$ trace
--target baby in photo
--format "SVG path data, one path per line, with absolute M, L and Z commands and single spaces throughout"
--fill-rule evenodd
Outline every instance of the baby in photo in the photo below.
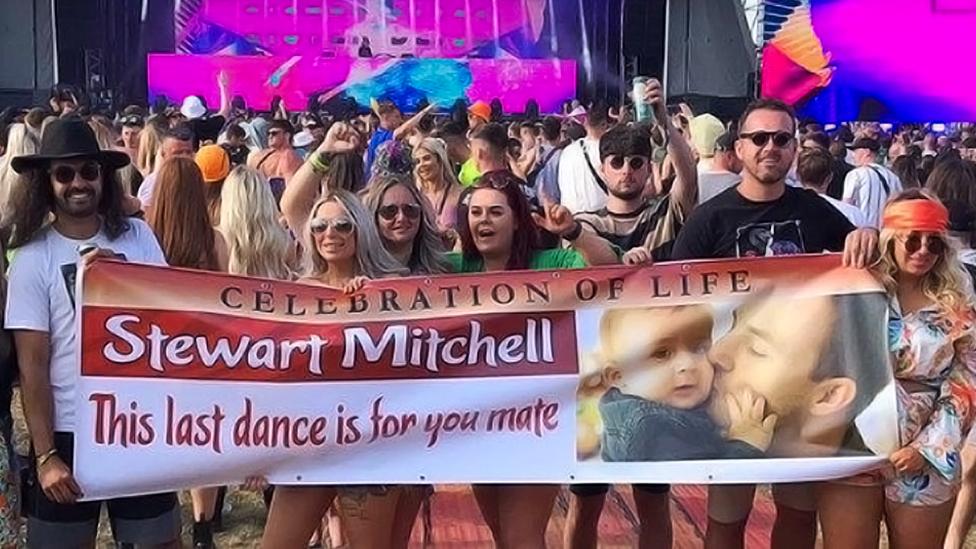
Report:
M 698 459 L 754 458 L 763 456 L 771 441 L 776 415 L 765 416 L 763 401 L 748 394 L 721 396 L 727 400 L 729 424 L 723 431 L 707 412 L 713 393 L 715 369 L 706 356 L 711 343 L 714 320 L 710 308 L 703 305 L 686 306 L 624 309 L 613 309 L 605 312 L 600 323 L 600 359 L 603 363 L 603 383 L 608 389 L 599 404 L 603 425 L 601 456 L 604 461 L 664 461 Z

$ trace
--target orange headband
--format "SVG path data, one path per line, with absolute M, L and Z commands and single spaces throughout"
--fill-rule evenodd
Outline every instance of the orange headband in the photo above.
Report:
M 949 217 L 947 209 L 938 201 L 926 199 L 913 199 L 890 203 L 885 209 L 883 216 L 883 228 L 898 230 L 911 230 L 927 232 L 945 232 L 949 224 Z

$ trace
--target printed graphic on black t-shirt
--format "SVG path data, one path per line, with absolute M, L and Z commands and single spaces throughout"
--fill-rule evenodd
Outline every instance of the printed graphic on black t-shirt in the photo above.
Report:
M 736 243 L 736 257 L 762 257 L 801 254 L 805 251 L 801 223 L 798 219 L 784 222 L 770 222 L 749 224 L 737 228 Z
M 690 216 L 678 235 L 672 251 L 671 260 L 772 256 L 808 253 L 839 252 L 843 250 L 846 237 L 854 228 L 848 219 L 837 209 L 812 191 L 787 186 L 782 196 L 772 201 L 760 202 L 748 200 L 739 193 L 738 187 L 732 187 L 697 208 Z

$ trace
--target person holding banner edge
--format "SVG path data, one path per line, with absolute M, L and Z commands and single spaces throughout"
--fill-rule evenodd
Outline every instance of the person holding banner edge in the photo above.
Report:
M 32 547 L 94 547 L 102 501 L 76 503 L 84 494 L 72 475 L 75 384 L 77 380 L 76 334 L 74 289 L 78 263 L 104 257 L 165 265 L 165 258 L 153 233 L 144 222 L 123 216 L 122 189 L 115 171 L 129 163 L 126 153 L 100 150 L 92 130 L 80 119 L 69 117 L 52 122 L 44 133 L 39 154 L 14 158 L 11 165 L 19 173 L 29 174 L 30 183 L 19 188 L 9 226 L 13 231 L 10 244 L 16 251 L 10 270 L 9 292 L 19 297 L 7 303 L 6 327 L 14 331 L 24 402 L 24 410 L 32 442 L 32 465 L 23 505 L 28 519 L 28 544 Z M 107 505 L 116 541 L 152 547 L 180 547 L 180 505 L 175 492 L 109 500 Z
M 313 204 L 304 230 L 305 274 L 299 281 L 304 283 L 342 289 L 349 294 L 357 291 L 370 279 L 407 275 L 409 271 L 399 263 L 385 248 L 369 213 L 356 197 L 347 191 L 336 190 L 328 193 Z M 368 497 L 371 493 L 385 493 L 386 486 L 361 486 L 345 488 L 334 486 L 298 486 L 276 485 L 261 545 L 265 549 L 304 548 L 340 491 L 347 490 L 350 496 L 339 511 L 349 511 L 349 505 Z M 392 529 L 391 524 L 379 528 Z
M 879 260 L 871 268 L 890 296 L 889 343 L 897 390 L 899 427 L 902 447 L 889 457 L 894 475 L 865 475 L 818 485 L 818 508 L 823 528 L 825 547 L 832 549 L 878 546 L 880 520 L 885 520 L 891 547 L 943 547 L 960 482 L 961 450 L 976 414 L 976 321 L 969 275 L 958 260 L 955 243 L 948 237 L 949 215 L 944 205 L 924 191 L 913 189 L 895 196 L 883 210 Z
M 692 213 L 679 235 L 672 251 L 672 260 L 762 256 L 844 250 L 844 264 L 858 268 L 867 267 L 876 254 L 878 232 L 873 229 L 856 230 L 842 214 L 813 192 L 788 187 L 785 182 L 796 155 L 796 117 L 791 107 L 776 100 L 759 100 L 749 105 L 739 120 L 739 138 L 736 142 L 736 153 L 743 162 L 742 182 L 703 204 Z M 742 547 L 754 493 L 754 486 L 716 486 L 709 488 L 709 516 L 705 547 L 718 549 Z M 816 538 L 816 515 L 812 491 L 805 485 L 776 485 L 773 489 L 778 511 L 771 542 L 773 548 L 813 548 Z

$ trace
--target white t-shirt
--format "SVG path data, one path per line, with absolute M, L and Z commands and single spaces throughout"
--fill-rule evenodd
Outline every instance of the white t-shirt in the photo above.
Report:
M 157 173 L 155 172 L 148 174 L 138 189 L 137 197 L 141 202 L 143 210 L 145 210 L 151 206 L 155 186 L 157 177 Z
M 594 170 L 598 173 L 600 169 L 599 140 L 585 138 L 568 145 L 561 154 L 558 172 L 558 182 L 560 193 L 560 203 L 567 208 L 574 214 L 581 212 L 601 210 L 606 204 L 608 196 L 597 182 L 588 163 L 587 157 L 584 153 L 584 146 Z
M 826 194 L 821 194 L 819 195 L 827 201 L 847 217 L 847 218 L 855 227 L 859 228 L 870 227 L 867 224 L 861 211 L 856 207 L 836 199 Z
M 843 201 L 856 207 L 862 212 L 867 227 L 880 228 L 882 213 L 885 205 L 889 198 L 902 191 L 902 183 L 896 174 L 887 168 L 877 164 L 856 168 L 849 172 L 845 179 L 843 195 Z M 888 188 L 887 193 L 879 173 L 883 176 Z
M 75 340 L 77 327 L 75 323 L 75 282 L 79 257 L 78 248 L 84 244 L 91 243 L 124 256 L 127 261 L 166 265 L 166 260 L 155 236 L 147 224 L 137 219 L 129 219 L 130 229 L 112 241 L 101 230 L 92 239 L 76 240 L 65 237 L 50 226 L 40 230 L 33 240 L 15 252 L 10 266 L 5 326 L 9 330 L 28 330 L 48 333 L 50 338 L 50 379 L 54 403 L 54 430 L 59 431 L 72 431 L 74 424 L 75 388 L 79 371 L 79 358 L 76 354 Z
M 728 189 L 740 183 L 742 179 L 740 175 L 733 172 L 725 171 L 721 171 L 701 170 L 701 166 L 699 166 L 698 179 L 698 203 L 701 204 L 707 201 Z

